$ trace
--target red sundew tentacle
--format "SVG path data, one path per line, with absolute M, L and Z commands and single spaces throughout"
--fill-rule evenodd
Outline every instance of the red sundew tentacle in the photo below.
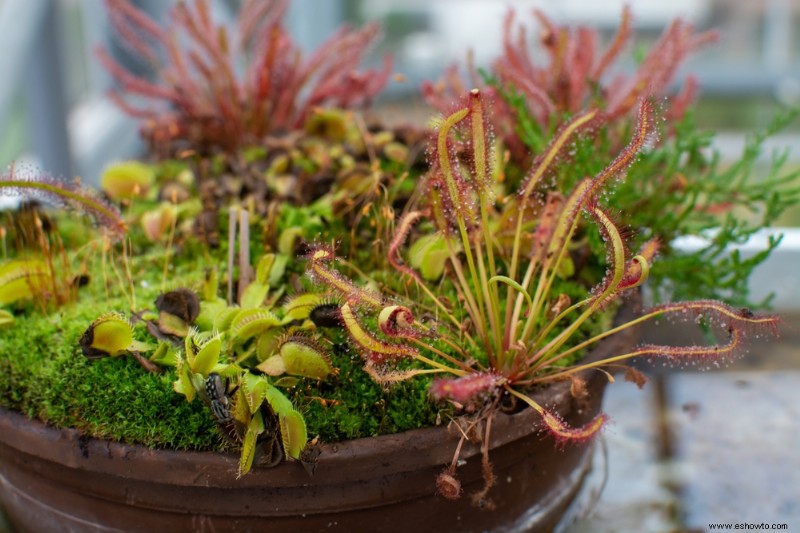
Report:
M 646 314 L 653 316 L 665 314 L 675 315 L 680 314 L 689 319 L 695 319 L 704 318 L 724 328 L 733 328 L 746 335 L 752 332 L 760 333 L 766 331 L 776 337 L 779 335 L 778 328 L 780 317 L 774 314 L 754 314 L 747 308 L 736 309 L 720 301 L 706 299 L 687 302 L 679 302 L 660 305 L 649 309 Z
M 680 362 L 717 362 L 734 356 L 744 348 L 743 333 L 740 329 L 731 328 L 729 332 L 730 336 L 729 342 L 723 345 L 718 344 L 706 346 L 675 346 L 647 344 L 638 348 L 631 356 L 640 357 L 647 356 L 663 358 Z
M 365 305 L 374 308 L 382 308 L 384 303 L 381 295 L 372 291 L 357 286 L 337 271 L 327 267 L 321 259 L 315 260 L 311 259 L 308 265 L 308 273 L 312 279 L 326 286 L 334 292 L 338 294 L 343 300 L 350 302 L 356 305 Z M 311 255 L 314 256 L 316 252 L 311 251 Z
M 613 40 L 600 59 L 594 69 L 591 76 L 595 80 L 599 80 L 605 72 L 605 71 L 616 59 L 623 48 L 631 33 L 631 11 L 630 7 L 626 5 L 623 9 L 621 22 L 618 30 Z
M 602 171 L 594 178 L 590 194 L 592 198 L 599 193 L 608 181 L 618 176 L 626 170 L 633 162 L 636 156 L 643 147 L 647 145 L 655 131 L 655 119 L 653 115 L 653 103 L 651 99 L 647 98 L 642 100 L 640 104 L 636 132 L 630 142 L 616 158 Z
M 414 316 L 411 310 L 407 307 L 396 305 L 386 307 L 380 312 L 378 322 L 380 328 L 383 333 L 389 337 L 410 338 L 419 338 L 422 336 L 420 332 L 413 329 L 414 323 Z
M 485 396 L 494 394 L 507 382 L 506 378 L 498 374 L 487 372 L 479 372 L 456 378 L 440 379 L 434 381 L 430 388 L 430 393 L 435 400 L 449 399 L 462 404 L 485 398 Z
M 418 282 L 422 281 L 416 271 L 405 265 L 400 255 L 400 248 L 405 242 L 413 226 L 422 215 L 420 211 L 413 211 L 406 214 L 401 218 L 395 231 L 395 234 L 390 243 L 388 250 L 388 260 L 391 266 L 397 270 L 408 275 Z
M 546 410 L 542 410 L 541 415 L 546 429 L 554 438 L 557 444 L 576 443 L 586 442 L 595 436 L 604 426 L 608 422 L 609 418 L 605 413 L 601 413 L 589 422 L 581 427 L 571 427 L 556 413 Z
M 533 234 L 531 253 L 531 258 L 535 261 L 540 261 L 544 259 L 544 254 L 548 247 L 556 231 L 558 218 L 565 203 L 564 197 L 560 193 L 554 192 L 550 192 L 548 196 L 538 224 Z
M 553 137 L 550 143 L 543 153 L 538 157 L 534 165 L 523 181 L 518 194 L 525 200 L 527 200 L 557 156 L 567 144 L 570 139 L 581 130 L 588 127 L 594 122 L 598 115 L 598 110 L 590 110 L 576 116 L 569 122 L 562 125 Z

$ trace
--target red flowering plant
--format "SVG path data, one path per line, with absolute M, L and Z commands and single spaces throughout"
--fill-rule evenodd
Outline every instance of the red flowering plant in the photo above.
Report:
M 289 0 L 245 1 L 239 12 L 234 40 L 229 36 L 228 29 L 212 22 L 207 0 L 177 3 L 171 13 L 171 26 L 161 26 L 126 0 L 106 0 L 110 21 L 125 45 L 154 68 L 156 77 L 153 81 L 126 68 L 102 49 L 98 51 L 99 58 L 120 85 L 121 93 L 112 93 L 112 98 L 127 113 L 142 120 L 142 133 L 152 146 L 183 141 L 186 146 L 198 151 L 219 147 L 228 151 L 262 141 L 267 134 L 299 129 L 319 106 L 349 108 L 367 103 L 386 85 L 392 62 L 387 55 L 380 70 L 357 70 L 365 53 L 378 34 L 377 25 L 369 25 L 359 30 L 342 28 L 306 59 L 282 23 Z
M 503 25 L 502 52 L 484 72 L 471 65 L 466 83 L 453 65 L 439 82 L 422 85 L 426 101 L 441 111 L 449 110 L 449 103 L 468 86 L 479 86 L 485 93 L 495 95 L 495 111 L 490 119 L 510 160 L 504 175 L 512 188 L 523 178 L 532 158 L 544 150 L 553 132 L 582 112 L 596 107 L 605 117 L 596 134 L 575 143 L 572 171 L 557 174 L 563 188 L 575 186 L 575 177 L 598 174 L 606 164 L 607 155 L 619 152 L 635 127 L 635 104 L 645 95 L 656 98 L 660 107 L 662 141 L 631 163 L 627 179 L 609 191 L 613 203 L 630 215 L 630 224 L 639 229 L 636 246 L 656 237 L 661 243 L 662 269 L 649 279 L 655 295 L 670 294 L 677 298 L 725 298 L 739 305 L 749 305 L 747 281 L 752 272 L 781 241 L 771 236 L 765 250 L 749 259 L 741 259 L 732 245 L 743 242 L 757 231 L 774 223 L 784 210 L 798 201 L 797 172 L 783 170 L 784 156 L 777 154 L 767 172 L 757 175 L 755 168 L 764 140 L 784 127 L 798 114 L 795 110 L 778 117 L 762 131 L 750 137 L 738 161 L 724 162 L 712 145 L 713 136 L 697 129 L 691 107 L 697 92 L 697 81 L 689 75 L 677 95 L 670 95 L 681 65 L 698 49 L 718 39 L 716 31 L 697 31 L 693 24 L 681 19 L 673 20 L 633 71 L 627 74 L 621 65 L 632 34 L 632 10 L 624 8 L 619 29 L 604 49 L 600 32 L 592 27 L 559 25 L 538 10 L 532 12 L 540 28 L 539 40 L 531 38 L 512 10 L 508 12 Z M 697 252 L 683 252 L 672 247 L 676 239 L 687 235 L 702 238 L 708 243 Z M 717 267 L 712 275 L 704 266 L 711 262 Z M 750 218 L 734 215 L 736 211 L 752 213 Z
M 598 109 L 578 114 L 559 129 L 512 196 L 495 195 L 504 168 L 494 159 L 486 101 L 476 88 L 438 125 L 430 148 L 431 169 L 424 184 L 428 201 L 409 210 L 399 221 L 389 249 L 389 261 L 409 281 L 406 297 L 394 300 L 360 287 L 334 269 L 334 250 L 319 244 L 309 253 L 307 270 L 313 279 L 330 289 L 340 301 L 340 320 L 365 362 L 365 369 L 378 383 L 389 384 L 427 374 L 446 375 L 433 381 L 429 391 L 435 400 L 448 401 L 470 422 L 460 427 L 482 428 L 485 488 L 476 495 L 476 501 L 484 501 L 494 479 L 487 467 L 491 421 L 504 398 L 512 397 L 540 413 L 542 427 L 563 443 L 593 438 L 608 419 L 602 413 L 582 427 L 570 427 L 564 420 L 531 398 L 530 392 L 538 386 L 566 379 L 573 380 L 573 391 L 582 390 L 581 370 L 621 367 L 636 357 L 661 357 L 676 361 L 715 361 L 742 351 L 746 337 L 755 332 L 776 332 L 777 316 L 755 315 L 714 300 L 678 302 L 652 307 L 630 322 L 596 331 L 586 327 L 646 280 L 660 243 L 647 241 L 636 254 L 631 252 L 620 224 L 605 204 L 604 193 L 613 183 L 621 180 L 636 157 L 645 149 L 656 125 L 652 101 L 645 99 L 640 103 L 635 134 L 615 159 L 593 177 L 581 178 L 571 190 L 560 189 L 546 178 L 559 167 L 577 138 L 606 120 Z M 636 324 L 666 316 L 692 320 L 700 317 L 721 335 L 718 344 L 706 346 L 642 345 L 596 362 L 583 363 L 578 355 L 583 349 Z M 606 272 L 577 299 L 567 294 L 563 281 L 576 274 L 565 268 L 576 242 L 583 238 L 583 217 L 602 234 Z M 412 234 L 417 242 L 434 239 L 441 254 L 427 254 L 418 272 L 404 260 L 412 253 L 404 245 Z M 444 494 L 454 495 L 459 452 L 438 481 Z M 433 311 L 440 318 L 434 327 L 417 318 L 421 309 Z M 641 383 L 645 378 L 629 367 L 628 374 Z M 436 260 L 444 263 L 438 270 L 429 268 Z M 449 289 L 457 298 L 443 298 Z M 379 332 L 367 324 L 376 320 Z

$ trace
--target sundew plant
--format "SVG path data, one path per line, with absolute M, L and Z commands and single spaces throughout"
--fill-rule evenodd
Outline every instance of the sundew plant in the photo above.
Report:
M 314 280 L 330 288 L 341 300 L 341 321 L 364 359 L 366 370 L 379 382 L 388 384 L 424 374 L 438 374 L 429 391 L 434 399 L 450 402 L 477 422 L 486 444 L 490 436 L 491 421 L 503 399 L 513 398 L 540 413 L 542 425 L 558 442 L 581 441 L 594 437 L 608 418 L 602 413 L 582 427 L 570 427 L 564 420 L 532 399 L 529 393 L 538 386 L 566 379 L 573 381 L 573 393 L 582 389 L 579 371 L 619 367 L 636 357 L 657 357 L 677 361 L 718 361 L 741 351 L 748 335 L 776 331 L 777 316 L 757 316 L 713 300 L 669 303 L 646 310 L 636 320 L 583 337 L 582 328 L 646 280 L 659 243 L 649 240 L 636 254 L 627 249 L 625 234 L 603 199 L 612 183 L 623 178 L 634 159 L 651 141 L 655 126 L 653 103 L 645 98 L 639 106 L 636 132 L 616 158 L 594 177 L 581 178 L 571 190 L 557 190 L 547 176 L 580 135 L 590 135 L 605 118 L 597 109 L 581 113 L 561 127 L 527 173 L 517 193 L 503 197 L 495 195 L 503 169 L 492 157 L 492 137 L 487 119 L 487 103 L 479 90 L 473 89 L 458 108 L 439 123 L 430 148 L 431 169 L 426 180 L 428 203 L 400 218 L 387 258 L 410 281 L 410 300 L 397 301 L 359 287 L 334 269 L 334 250 L 320 244 L 309 253 L 308 272 Z M 718 343 L 707 346 L 642 345 L 599 361 L 584 363 L 574 356 L 604 338 L 645 321 L 670 316 L 706 322 L 721 335 Z M 571 251 L 580 244 L 579 234 L 583 218 L 599 229 L 604 242 L 606 271 L 600 282 L 575 302 L 558 288 Z M 430 237 L 413 232 L 415 227 L 433 227 L 446 257 L 446 268 L 435 286 L 405 262 L 406 242 L 414 233 L 417 240 Z M 438 481 L 442 494 L 455 497 L 461 494 L 455 473 L 459 453 Z M 436 327 L 417 318 L 415 299 L 439 314 Z M 487 484 L 476 500 L 483 500 L 493 482 L 484 445 L 484 475 Z M 451 284 L 458 302 L 448 302 L 439 291 Z M 510 245 L 501 238 L 505 227 L 512 227 Z M 644 379 L 634 370 L 628 369 L 636 379 Z M 379 332 L 367 325 L 376 322 Z
M 750 137 L 739 158 L 724 162 L 713 146 L 713 134 L 701 130 L 693 119 L 693 106 L 699 83 L 690 75 L 681 80 L 680 69 L 698 49 L 711 47 L 719 35 L 714 31 L 699 31 L 692 23 L 678 18 L 672 21 L 648 51 L 634 45 L 633 12 L 624 8 L 617 33 L 604 45 L 601 32 L 591 26 L 559 24 L 537 9 L 530 18 L 509 10 L 504 20 L 501 52 L 484 71 L 470 64 L 468 77 L 460 76 L 456 65 L 447 70 L 439 81 L 422 85 L 426 101 L 444 113 L 452 100 L 473 85 L 496 97 L 491 122 L 509 155 L 511 164 L 506 167 L 507 182 L 514 183 L 524 175 L 533 154 L 541 154 L 555 130 L 581 113 L 597 107 L 606 117 L 595 135 L 584 138 L 575 149 L 572 171 L 559 174 L 563 187 L 571 188 L 576 176 L 595 175 L 607 164 L 606 154 L 618 152 L 635 127 L 636 105 L 645 94 L 658 100 L 664 122 L 662 143 L 642 154 L 630 166 L 626 180 L 609 192 L 639 233 L 634 237 L 637 247 L 652 237 L 660 241 L 662 266 L 649 280 L 656 296 L 669 295 L 676 299 L 723 298 L 737 305 L 764 305 L 748 300 L 747 280 L 755 267 L 767 258 L 780 240 L 772 237 L 762 252 L 744 260 L 732 245 L 744 242 L 759 229 L 773 224 L 784 210 L 798 202 L 797 171 L 785 169 L 785 154 L 773 154 L 770 168 L 762 173 L 756 171 L 756 161 L 763 152 L 763 142 L 797 117 L 797 111 L 781 113 L 770 125 Z M 685 235 L 703 238 L 708 245 L 690 254 L 674 248 L 672 242 Z M 538 32 L 531 32 L 526 20 L 535 22 Z M 713 262 L 715 269 L 704 268 Z

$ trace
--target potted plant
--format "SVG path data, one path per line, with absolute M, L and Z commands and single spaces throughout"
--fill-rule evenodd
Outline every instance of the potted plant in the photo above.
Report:
M 708 300 L 664 304 L 641 312 L 618 302 L 647 280 L 659 240 L 646 240 L 634 255 L 601 196 L 612 180 L 620 180 L 646 147 L 656 125 L 652 101 L 641 98 L 633 131 L 588 179 L 569 169 L 588 167 L 588 147 L 615 124 L 594 107 L 572 115 L 557 131 L 541 133 L 546 142 L 520 179 L 494 152 L 488 99 L 477 89 L 464 94 L 432 131 L 427 165 L 415 155 L 418 132 L 375 128 L 339 108 L 316 108 L 326 102 L 342 107 L 370 97 L 384 84 L 390 69 L 362 76 L 351 73 L 356 63 L 327 64 L 324 51 L 301 63 L 280 22 L 285 3 L 248 3 L 241 17 L 239 41 L 254 54 L 243 82 L 229 66 L 230 39 L 210 22 L 206 3 L 178 4 L 174 19 L 196 45 L 183 52 L 168 34 L 124 2 L 111 1 L 112 18 L 134 47 L 153 60 L 159 57 L 141 36 L 165 46 L 169 63 L 158 83 L 145 83 L 104 59 L 129 91 L 170 102 L 171 113 L 141 110 L 145 137 L 168 159 L 155 165 L 129 163 L 111 167 L 102 178 L 104 196 L 12 166 L 0 181 L 1 188 L 60 203 L 93 217 L 105 230 L 99 233 L 30 205 L 7 221 L 8 258 L 0 268 L 2 313 L 3 499 L 12 523 L 24 528 L 71 527 L 235 529 L 394 530 L 423 521 L 434 530 L 552 527 L 575 495 L 591 463 L 592 438 L 605 423 L 599 401 L 614 369 L 640 384 L 645 377 L 624 363 L 633 357 L 666 357 L 672 360 L 717 360 L 740 350 L 748 335 L 773 331 L 778 319 Z M 635 346 L 635 325 L 662 316 L 703 320 L 720 334 L 720 342 L 705 347 Z M 369 31 L 338 34 L 328 48 L 361 51 L 373 34 Z M 317 74 L 317 84 L 300 91 Z

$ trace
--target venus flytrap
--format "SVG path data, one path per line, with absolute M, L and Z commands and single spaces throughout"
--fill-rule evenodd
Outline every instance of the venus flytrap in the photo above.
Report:
M 748 334 L 776 333 L 777 316 L 759 316 L 710 300 L 671 303 L 645 311 L 639 318 L 596 334 L 584 333 L 614 302 L 646 281 L 659 244 L 656 240 L 647 241 L 635 255 L 628 250 L 625 236 L 609 209 L 601 204 L 607 189 L 620 178 L 654 136 L 655 126 L 651 101 L 640 102 L 636 132 L 615 160 L 594 176 L 578 180 L 573 190 L 554 190 L 548 179 L 579 133 L 604 120 L 600 111 L 586 111 L 562 126 L 536 161 L 513 198 L 495 198 L 497 173 L 493 168 L 491 141 L 483 98 L 478 90 L 472 90 L 460 107 L 440 122 L 432 143 L 427 204 L 408 211 L 398 222 L 387 256 L 394 269 L 407 276 L 427 305 L 438 313 L 441 323 L 437 333 L 414 318 L 414 305 L 390 300 L 356 285 L 333 269 L 334 250 L 319 244 L 308 255 L 307 271 L 316 282 L 327 287 L 340 302 L 341 321 L 366 363 L 364 369 L 380 383 L 388 384 L 424 374 L 445 374 L 449 376 L 432 381 L 431 396 L 465 409 L 472 428 L 482 433 L 485 487 L 476 497 L 483 502 L 494 481 L 487 457 L 491 421 L 503 397 L 513 397 L 540 413 L 543 427 L 559 442 L 583 441 L 597 434 L 608 418 L 602 413 L 581 427 L 572 427 L 531 397 L 532 386 L 572 379 L 574 394 L 579 395 L 584 385 L 576 373 L 588 369 L 620 366 L 634 357 L 665 357 L 677 361 L 702 360 L 716 361 L 741 349 Z M 645 321 L 666 315 L 693 318 L 701 316 L 727 333 L 728 339 L 715 346 L 645 346 L 592 363 L 572 362 L 577 354 L 604 338 Z M 448 306 L 429 285 L 430 276 L 421 276 L 403 260 L 404 248 L 416 224 L 426 218 L 432 221 L 442 239 L 447 259 L 444 275 L 458 296 L 458 307 Z M 601 234 L 605 249 L 606 273 L 584 297 L 574 303 L 559 288 L 573 248 L 580 246 L 586 218 Z M 458 451 L 452 465 L 438 482 L 450 488 L 442 494 L 459 495 L 454 488 Z M 510 246 L 504 245 L 495 228 L 514 228 Z M 376 318 L 379 332 L 365 325 L 370 317 Z

